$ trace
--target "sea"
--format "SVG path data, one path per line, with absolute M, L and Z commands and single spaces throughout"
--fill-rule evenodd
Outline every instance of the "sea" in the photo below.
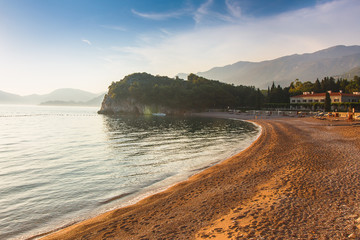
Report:
M 115 115 L 109 116 L 96 114 L 99 108 L 91 107 L 29 106 L 13 105 L 0 105 L 0 239 L 25 239 L 63 227 L 113 209 L 135 203 L 145 197 L 163 190 L 239 152 L 249 146 L 259 135 L 261 129 L 251 123 L 239 120 L 191 117 Z

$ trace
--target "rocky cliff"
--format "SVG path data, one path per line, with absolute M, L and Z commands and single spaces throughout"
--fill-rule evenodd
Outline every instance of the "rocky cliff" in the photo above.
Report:
M 185 111 L 177 109 L 173 109 L 171 108 L 158 105 L 150 104 L 144 104 L 140 103 L 135 99 L 129 98 L 122 100 L 117 100 L 113 99 L 107 94 L 106 94 L 102 103 L 101 108 L 98 112 L 100 114 L 117 114 L 121 113 L 142 114 L 146 114 L 144 115 L 155 113 L 164 113 L 168 115 L 181 115 L 185 114 Z

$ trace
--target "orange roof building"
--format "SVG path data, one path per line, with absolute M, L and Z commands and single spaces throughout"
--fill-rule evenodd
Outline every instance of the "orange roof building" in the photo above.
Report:
M 325 101 L 326 93 L 315 93 L 305 92 L 301 95 L 297 95 L 297 96 L 290 97 L 290 104 L 297 104 L 316 103 L 324 103 Z M 355 92 L 352 94 L 345 93 L 339 92 L 333 92 L 329 91 L 331 102 L 332 103 L 346 103 L 344 102 L 356 103 L 360 101 L 360 92 Z
M 323 104 L 325 103 L 326 93 L 321 93 L 305 92 L 301 95 L 290 97 L 290 109 L 299 110 L 318 110 L 324 108 Z M 333 92 L 329 91 L 331 102 L 331 109 L 336 111 L 339 110 L 346 110 L 349 106 L 344 103 L 360 103 L 360 92 L 355 92 L 351 94 L 339 92 Z M 358 109 L 359 109 L 359 106 L 353 106 Z M 315 103 L 323 103 L 318 105 Z

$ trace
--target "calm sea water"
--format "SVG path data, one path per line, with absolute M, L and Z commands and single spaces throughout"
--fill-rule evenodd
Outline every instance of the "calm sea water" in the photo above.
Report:
M 159 191 L 194 174 L 204 168 L 212 165 L 236 153 L 250 145 L 256 138 L 259 133 L 258 127 L 243 121 L 217 119 L 140 116 L 105 116 L 96 114 L 97 108 L 70 107 L 20 106 L 0 105 L 0 239 L 20 239 L 30 237 L 100 213 L 111 209 L 133 203 L 146 196 Z

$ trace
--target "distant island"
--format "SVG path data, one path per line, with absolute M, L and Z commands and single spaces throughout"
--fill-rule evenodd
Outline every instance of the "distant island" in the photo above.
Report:
M 89 92 L 78 89 L 65 88 L 55 90 L 50 93 L 42 95 L 35 94 L 24 96 L 19 95 L 6 92 L 0 90 L 0 104 L 26 104 L 35 105 L 58 106 L 100 106 L 105 94 L 106 93 L 98 94 Z
M 102 94 L 98 96 L 87 101 L 65 101 L 57 100 L 41 102 L 40 105 L 47 106 L 82 106 L 93 107 L 97 107 L 101 104 L 103 97 L 104 99 L 105 94 Z
M 146 73 L 135 73 L 125 77 L 120 81 L 112 83 L 109 87 L 109 91 L 105 96 L 99 113 L 103 114 L 122 113 L 128 113 L 149 114 L 153 113 L 180 114 L 193 111 L 200 111 L 208 109 L 217 109 L 247 107 L 254 108 L 260 108 L 263 102 L 264 96 L 258 88 L 246 86 L 235 86 L 231 84 L 222 83 L 218 81 L 208 79 L 192 74 L 188 76 L 187 81 L 179 78 L 171 78 L 163 76 L 156 76 Z
M 92 105 L 94 104 L 88 104 L 87 102 L 83 102 L 67 101 L 47 101 L 39 104 L 39 105 L 46 106 L 98 106 L 98 104 Z

